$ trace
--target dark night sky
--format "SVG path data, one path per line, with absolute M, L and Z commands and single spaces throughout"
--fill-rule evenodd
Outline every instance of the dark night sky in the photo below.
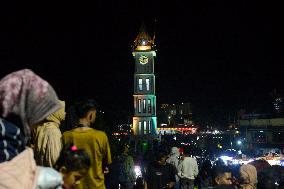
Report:
M 255 110 L 263 108 L 269 100 L 269 93 L 275 88 L 283 91 L 284 66 L 283 39 L 284 32 L 281 25 L 283 16 L 280 6 L 269 2 L 263 3 L 244 0 L 236 1 L 217 0 L 207 1 L 200 1 L 190 1 L 186 4 L 181 1 L 123 1 L 96 1 L 91 4 L 76 3 L 26 4 L 16 6 L 2 7 L 5 11 L 1 11 L 0 59 L 1 66 L 0 77 L 12 71 L 22 68 L 29 68 L 50 82 L 54 87 L 61 99 L 72 99 L 80 96 L 96 98 L 103 108 L 111 114 L 115 112 L 117 120 L 122 113 L 132 112 L 132 93 L 134 65 L 130 47 L 143 20 L 151 34 L 156 27 L 157 58 L 155 67 L 157 103 L 177 103 L 189 101 L 193 104 L 193 114 L 196 119 L 212 120 L 221 123 L 231 114 L 240 108 Z M 156 18 L 156 26 L 153 25 Z

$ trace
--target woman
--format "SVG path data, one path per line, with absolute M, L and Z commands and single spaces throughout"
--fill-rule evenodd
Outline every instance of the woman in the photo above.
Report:
M 241 183 L 240 188 L 243 189 L 256 189 L 257 181 L 257 173 L 256 168 L 252 165 L 249 164 L 245 164 L 241 166 L 239 171 L 240 173 Z
M 42 173 L 49 176 L 45 178 L 50 178 L 54 176 L 56 182 L 50 183 L 56 185 L 61 185 L 60 177 L 57 178 L 58 174 L 54 170 L 44 169 L 37 167 L 33 155 L 32 149 L 26 147 L 27 141 L 30 139 L 31 127 L 36 125 L 49 115 L 57 110 L 61 107 L 56 94 L 52 87 L 44 80 L 28 69 L 25 69 L 9 74 L 0 80 L 0 158 L 0 188 L 27 189 L 35 188 L 39 186 L 46 188 L 47 180 L 37 179 L 42 178 Z
M 31 137 L 35 140 L 34 144 L 34 148 L 35 158 L 38 165 L 49 167 L 54 167 L 55 164 L 60 154 L 62 147 L 61 139 L 62 135 L 59 127 L 64 120 L 65 118 L 65 103 L 64 101 L 60 101 L 62 108 L 55 112 L 51 114 L 40 124 L 33 131 L 33 137 Z

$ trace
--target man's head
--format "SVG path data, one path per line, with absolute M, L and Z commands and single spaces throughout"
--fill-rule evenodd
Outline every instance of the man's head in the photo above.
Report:
M 192 151 L 190 147 L 184 147 L 183 154 L 183 156 L 189 157 L 188 156 L 192 155 Z
M 86 100 L 84 100 L 77 103 L 76 103 L 75 107 L 76 113 L 79 119 L 79 120 L 83 120 L 83 122 L 89 125 L 90 125 L 95 122 L 96 118 L 97 108 L 98 105 L 97 104 L 94 100 L 90 99 Z
M 232 175 L 231 171 L 227 166 L 223 165 L 217 165 L 219 166 L 214 166 L 213 169 L 213 176 L 214 180 L 217 185 L 231 185 L 232 183 Z
M 165 165 L 166 163 L 166 161 L 168 157 L 167 153 L 163 151 L 159 151 L 158 153 L 157 151 L 156 158 L 156 162 L 160 165 Z

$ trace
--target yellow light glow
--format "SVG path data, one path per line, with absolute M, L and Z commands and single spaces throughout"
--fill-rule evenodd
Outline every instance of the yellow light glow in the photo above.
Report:
M 135 48 L 138 50 L 151 50 L 151 46 L 140 46 L 140 45 Z

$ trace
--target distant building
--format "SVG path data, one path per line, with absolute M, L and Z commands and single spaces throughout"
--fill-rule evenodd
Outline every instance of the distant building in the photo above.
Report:
M 284 118 L 272 118 L 271 116 L 263 114 L 244 114 L 239 121 L 239 127 L 242 134 L 245 138 L 249 148 L 272 148 L 277 147 L 284 148 Z
M 191 104 L 189 103 L 183 103 L 179 104 L 161 104 L 158 115 L 159 124 L 158 125 L 158 133 L 163 134 L 173 134 L 177 133 L 192 134 L 196 133 L 197 129 L 198 128 L 194 126 L 192 119 L 192 115 Z
M 162 124 L 158 126 L 157 130 L 158 134 L 163 134 L 161 135 L 166 134 L 197 134 L 198 128 L 196 126 L 192 125 L 179 124 L 174 126 L 175 127 L 171 127 L 165 124 L 165 125 Z
M 274 99 L 273 104 L 274 108 L 277 113 L 283 113 L 284 109 L 284 97 L 278 97 Z
M 169 126 L 174 126 L 180 124 L 190 125 L 193 124 L 192 117 L 191 103 L 182 103 L 180 104 L 161 104 L 159 111 L 159 123 L 162 124 L 166 124 Z
M 284 94 L 282 94 L 278 92 L 275 90 L 271 93 L 272 99 L 273 97 L 273 102 L 272 102 L 274 109 L 275 112 L 279 114 L 284 113 Z

